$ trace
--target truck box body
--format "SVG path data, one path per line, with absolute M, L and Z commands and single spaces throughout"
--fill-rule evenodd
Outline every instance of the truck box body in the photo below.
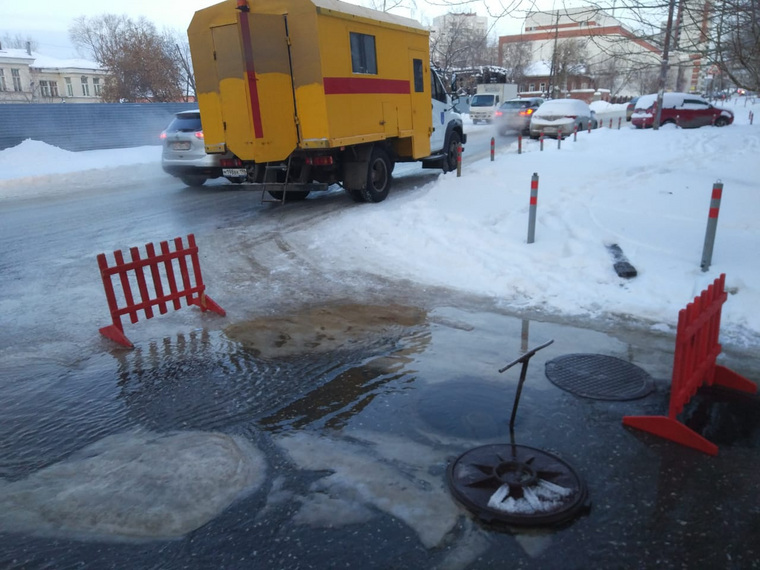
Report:
M 481 121 L 492 122 L 496 110 L 500 105 L 506 101 L 517 97 L 518 93 L 518 86 L 515 84 L 499 84 L 489 83 L 487 84 L 478 84 L 476 94 L 472 98 L 470 105 L 470 116 L 474 123 Z
M 337 148 L 386 140 L 400 159 L 415 160 L 431 155 L 430 138 L 433 129 L 431 111 L 431 82 L 427 31 L 413 20 L 373 11 L 336 0 L 228 0 L 196 12 L 188 31 L 207 153 L 220 153 L 229 150 L 242 160 L 266 163 L 285 160 L 295 152 Z

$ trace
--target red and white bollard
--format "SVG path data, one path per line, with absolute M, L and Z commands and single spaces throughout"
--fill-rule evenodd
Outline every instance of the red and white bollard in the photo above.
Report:
M 522 148 L 522 135 L 521 131 L 518 135 L 517 142 L 518 140 L 518 154 L 521 154 Z
M 527 241 L 528 244 L 534 243 L 535 239 L 535 231 L 536 215 L 537 203 L 538 179 L 538 173 L 533 173 L 531 180 L 531 186 L 529 208 L 529 221 Z
M 494 162 L 495 154 L 495 139 L 496 138 L 492 137 L 490 143 L 490 160 Z
M 574 140 L 575 143 L 577 140 L 578 125 L 576 124 L 574 128 L 574 134 L 573 132 Z
M 562 129 L 560 126 L 558 129 L 557 137 L 558 145 L 558 149 L 562 148 L 561 147 L 562 137 Z
M 618 119 L 618 130 L 620 130 L 621 129 L 622 119 L 620 116 Z
M 609 120 L 609 128 L 612 129 L 612 127 L 613 121 L 611 117 Z
M 716 182 L 713 186 L 708 217 L 708 221 L 703 249 L 701 264 L 701 268 L 703 272 L 708 271 L 711 263 L 714 243 L 716 234 L 719 211 L 723 188 L 722 182 Z
M 457 148 L 457 177 L 461 177 L 462 165 L 462 146 L 460 143 Z

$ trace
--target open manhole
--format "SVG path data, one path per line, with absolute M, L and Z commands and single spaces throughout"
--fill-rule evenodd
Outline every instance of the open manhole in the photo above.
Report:
M 548 379 L 558 387 L 581 397 L 602 400 L 630 400 L 644 397 L 654 389 L 650 374 L 639 367 L 616 357 L 594 354 L 571 354 L 556 358 L 546 363 L 545 372 Z
M 569 465 L 551 453 L 525 446 L 510 444 L 490 444 L 467 451 L 449 465 L 448 476 L 450 488 L 456 499 L 485 522 L 521 526 L 557 525 L 566 522 L 588 509 L 586 485 Z

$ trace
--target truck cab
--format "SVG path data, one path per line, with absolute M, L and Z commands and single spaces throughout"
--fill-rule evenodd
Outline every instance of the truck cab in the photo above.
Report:
M 473 96 L 470 101 L 470 116 L 474 124 L 481 122 L 492 123 L 494 114 L 500 103 L 500 99 L 497 93 L 480 93 Z

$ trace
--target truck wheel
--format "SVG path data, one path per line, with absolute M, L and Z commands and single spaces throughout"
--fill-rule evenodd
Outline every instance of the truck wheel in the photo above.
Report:
M 392 165 L 387 153 L 382 148 L 376 147 L 372 150 L 368 164 L 367 180 L 365 188 L 361 191 L 365 202 L 377 203 L 383 201 L 388 195 L 391 185 L 391 179 Z
M 447 148 L 446 158 L 442 169 L 444 173 L 447 172 L 456 170 L 458 161 L 458 151 L 461 141 L 461 137 L 457 131 L 452 131 L 449 136 Z

